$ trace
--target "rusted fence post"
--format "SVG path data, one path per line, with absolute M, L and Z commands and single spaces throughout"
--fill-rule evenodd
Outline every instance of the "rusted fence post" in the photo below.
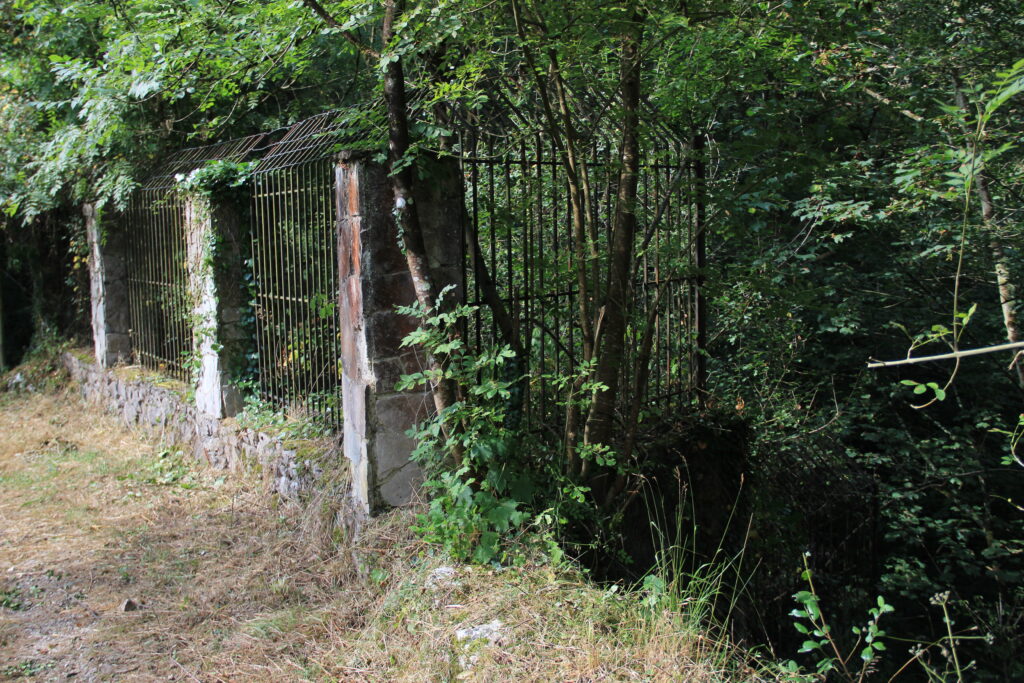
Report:
M 419 325 L 415 319 L 397 313 L 394 307 L 414 303 L 415 294 L 392 214 L 392 192 L 385 168 L 363 155 L 343 153 L 336 168 L 341 336 L 343 372 L 344 450 L 353 470 L 353 493 L 364 514 L 409 502 L 421 480 L 421 470 L 409 458 L 415 444 L 405 432 L 428 416 L 434 407 L 427 389 L 395 391 L 401 375 L 422 370 L 426 365 L 421 350 L 401 347 L 401 340 Z M 432 272 L 437 282 L 457 285 L 455 296 L 461 296 L 461 192 L 442 182 L 428 184 L 417 197 L 421 204 Z M 436 177 L 459 182 L 459 176 L 449 170 Z
M 116 220 L 101 221 L 100 211 L 90 202 L 83 207 L 89 252 L 89 260 L 91 319 L 95 357 L 101 367 L 107 368 L 129 360 L 131 356 L 131 344 L 129 334 L 130 319 L 126 284 L 125 239 L 119 224 Z

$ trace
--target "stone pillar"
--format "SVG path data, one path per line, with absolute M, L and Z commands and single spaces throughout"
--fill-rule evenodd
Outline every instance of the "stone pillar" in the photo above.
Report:
M 89 259 L 91 318 L 95 356 L 98 365 L 106 369 L 131 358 L 131 346 L 129 333 L 130 317 L 127 292 L 124 236 L 115 221 L 101 222 L 100 213 L 93 204 L 87 204 L 83 207 L 89 251 Z
M 423 478 L 419 467 L 408 459 L 416 444 L 405 432 L 429 416 L 434 407 L 428 388 L 399 392 L 394 389 L 401 375 L 415 372 L 426 367 L 421 350 L 400 347 L 402 339 L 419 325 L 416 319 L 396 313 L 394 307 L 414 303 L 415 295 L 392 212 L 393 196 L 385 168 L 358 154 L 343 154 L 336 170 L 341 335 L 343 371 L 344 449 L 352 468 L 356 505 L 366 514 L 408 502 Z M 446 176 L 459 182 L 457 200 L 450 206 L 441 206 L 439 200 L 453 194 L 451 188 L 442 191 L 432 183 L 417 194 L 433 278 L 440 284 L 451 282 L 460 285 L 453 298 L 461 295 L 461 177 L 450 173 Z
M 242 309 L 244 305 L 244 286 L 242 282 L 242 259 L 241 221 L 232 201 L 212 200 L 207 196 L 194 195 L 187 198 L 185 204 L 186 253 L 193 331 L 196 375 L 193 379 L 197 409 L 209 416 L 219 418 L 235 415 L 242 408 L 240 392 L 231 384 L 229 369 L 233 363 L 244 362 L 246 334 L 242 328 Z

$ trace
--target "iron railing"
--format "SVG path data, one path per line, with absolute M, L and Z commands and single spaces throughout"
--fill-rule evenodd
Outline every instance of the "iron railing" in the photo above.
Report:
M 491 137 L 464 139 L 461 159 L 466 185 L 466 208 L 471 230 L 479 236 L 480 252 L 511 316 L 519 342 L 527 355 L 526 371 L 530 376 L 526 413 L 534 424 L 556 425 L 565 411 L 557 406 L 552 383 L 578 369 L 583 341 L 578 315 L 577 267 L 585 269 L 593 306 L 600 293 L 597 281 L 603 262 L 577 263 L 566 173 L 556 149 L 539 136 L 510 148 L 500 148 Z M 640 344 L 649 311 L 657 304 L 649 363 L 649 379 L 639 399 L 646 405 L 668 409 L 689 401 L 693 394 L 695 356 L 693 306 L 695 287 L 693 211 L 684 147 L 673 143 L 645 160 L 640 173 L 637 208 L 639 257 L 636 263 L 634 318 L 630 321 L 627 360 L 622 367 L 622 396 L 631 401 L 640 360 Z M 586 152 L 591 208 L 599 251 L 607 246 L 615 208 L 617 167 L 605 142 L 597 141 Z M 479 347 L 502 341 L 492 314 L 483 303 L 483 292 L 466 255 L 464 272 L 468 302 L 479 306 L 467 329 L 468 340 Z
M 131 197 L 125 219 L 127 241 L 126 260 L 126 280 L 129 303 L 130 337 L 135 362 L 185 382 L 191 381 L 190 359 L 194 351 L 193 306 L 187 261 L 186 234 L 186 199 L 176 188 L 181 177 L 209 162 L 218 160 L 243 161 L 264 136 L 256 135 L 212 145 L 183 149 L 169 156 L 149 179 Z
M 187 358 L 192 349 L 182 200 L 174 190 L 175 178 L 213 159 L 258 159 L 252 177 L 251 263 L 255 369 L 260 397 L 278 409 L 307 414 L 334 428 L 341 424 L 335 171 L 336 155 L 340 150 L 379 145 L 379 135 L 367 133 L 367 112 L 337 111 L 314 116 L 283 131 L 178 153 L 134 196 L 129 214 L 131 253 L 129 261 L 133 343 L 139 362 L 188 380 Z M 531 380 L 526 403 L 531 420 L 547 423 L 560 415 L 552 385 L 579 368 L 583 343 L 579 321 L 577 269 L 585 270 L 593 308 L 599 305 L 601 261 L 578 263 L 571 221 L 569 190 L 558 151 L 541 136 L 524 139 L 511 148 L 501 147 L 496 136 L 477 134 L 464 137 L 457 148 L 466 181 L 465 209 L 487 266 L 511 317 Z M 639 390 L 642 404 L 670 408 L 692 399 L 695 357 L 694 304 L 695 286 L 693 193 L 686 148 L 673 142 L 652 153 L 641 167 L 637 208 L 639 254 L 633 288 L 634 303 L 621 385 L 628 401 Z M 589 177 L 591 226 L 600 252 L 606 248 L 615 210 L 617 167 L 612 145 L 596 137 L 582 153 Z M 467 338 L 479 347 L 500 341 L 491 310 L 482 304 L 467 325 Z M 635 380 L 644 361 L 639 350 L 648 319 L 653 325 L 652 346 L 646 364 L 650 379 L 638 388 Z M 466 254 L 464 270 L 466 300 L 481 304 L 483 292 Z

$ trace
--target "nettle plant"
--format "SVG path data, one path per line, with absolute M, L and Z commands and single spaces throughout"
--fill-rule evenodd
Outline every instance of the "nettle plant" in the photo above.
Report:
M 533 456 L 539 447 L 527 434 L 509 425 L 514 386 L 520 380 L 510 371 L 515 354 L 509 346 L 492 346 L 474 353 L 457 333 L 461 320 L 473 314 L 477 307 L 461 305 L 427 311 L 419 303 L 397 309 L 400 313 L 417 317 L 422 325 L 403 340 L 403 346 L 418 346 L 432 354 L 446 358 L 441 371 L 427 370 L 402 376 L 397 388 L 403 390 L 444 381 L 454 384 L 457 401 L 408 432 L 418 443 L 411 457 L 427 472 L 426 488 L 432 493 L 428 510 L 419 516 L 415 530 L 427 540 L 441 545 L 454 557 L 484 563 L 494 561 L 515 561 L 531 543 L 514 545 L 511 538 L 528 539 L 523 532 L 531 525 L 540 529 L 554 523 L 555 516 L 549 513 L 533 514 L 533 501 L 540 496 L 540 474 Z M 549 533 L 527 535 L 543 544 L 549 555 L 560 555 Z

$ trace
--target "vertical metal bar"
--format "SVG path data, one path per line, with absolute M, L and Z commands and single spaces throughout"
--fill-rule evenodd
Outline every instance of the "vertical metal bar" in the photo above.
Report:
M 281 309 L 280 290 L 281 272 L 281 252 L 280 195 L 281 189 L 280 170 L 273 170 L 268 175 L 270 182 L 269 204 L 270 214 L 268 247 L 269 251 L 268 292 L 270 296 L 271 319 L 272 323 L 270 331 L 273 346 L 272 351 L 270 380 L 271 392 L 270 401 L 276 408 L 282 409 L 281 385 L 283 381 L 283 360 L 284 350 L 282 344 L 283 311 Z
M 340 428 L 342 419 L 341 410 L 339 364 L 339 341 L 338 334 L 340 309 L 338 305 L 339 295 L 337 281 L 338 255 L 337 251 L 336 214 L 334 205 L 335 189 L 334 161 L 324 161 L 319 175 L 320 181 L 319 192 L 325 229 L 325 250 L 327 261 L 320 270 L 321 276 L 320 290 L 325 292 L 331 305 L 331 314 L 327 321 L 328 347 L 329 353 L 326 391 L 330 392 L 332 399 L 331 425 L 336 429 Z
M 543 145 L 540 135 L 536 134 L 534 140 L 535 148 L 534 152 L 536 164 L 536 200 L 537 216 L 535 278 L 535 288 L 537 305 L 535 309 L 538 320 L 542 325 L 546 325 L 545 314 L 545 307 L 546 299 L 542 298 L 546 294 L 545 283 L 544 233 L 547 226 L 544 209 L 544 170 Z M 546 374 L 546 337 L 542 331 L 538 336 L 539 348 L 538 353 L 541 373 L 539 411 L 540 419 L 544 419 L 546 413 L 547 395 L 547 387 L 546 382 L 543 378 Z
M 325 215 L 328 226 L 328 236 L 330 260 L 327 265 L 328 291 L 334 304 L 334 312 L 331 318 L 332 364 L 332 388 L 335 401 L 335 426 L 340 429 L 344 419 L 341 406 L 341 384 L 342 360 L 340 348 L 340 306 L 337 305 L 340 293 L 340 282 L 336 232 L 337 198 L 334 185 L 335 177 L 333 164 L 328 164 L 324 174 L 324 186 L 321 193 L 325 200 L 326 211 Z
M 306 213 L 312 229 L 308 239 L 310 251 L 314 262 L 304 269 L 307 304 L 308 309 L 307 314 L 313 336 L 310 366 L 310 376 L 307 382 L 308 390 L 316 397 L 318 420 L 321 424 L 326 424 L 329 417 L 328 410 L 329 404 L 324 393 L 327 349 L 326 321 L 321 314 L 327 301 L 326 296 L 321 296 L 318 274 L 326 259 L 325 230 L 324 222 L 316 200 L 320 185 L 318 181 L 320 169 L 323 165 L 322 160 L 305 165 Z
M 496 285 L 500 285 L 501 281 L 498 277 L 498 213 L 495 206 L 495 141 L 493 137 L 487 136 L 487 192 L 488 238 L 490 249 L 490 273 Z
M 303 302 L 302 267 L 303 250 L 308 227 L 303 217 L 302 174 L 305 164 L 294 166 L 290 175 L 291 184 L 293 235 L 290 263 L 291 270 L 290 287 L 290 299 L 293 323 L 293 341 L 296 359 L 292 376 L 292 400 L 299 405 L 304 413 L 308 415 L 311 411 L 309 398 L 304 390 L 305 376 L 305 365 L 308 359 L 308 338 L 309 334 Z
M 265 400 L 268 393 L 268 382 L 269 376 L 267 360 L 272 354 L 269 342 L 269 315 L 267 294 L 266 253 L 268 246 L 267 228 L 268 220 L 267 212 L 268 174 L 262 173 L 257 175 L 256 184 L 255 211 L 256 223 L 254 227 L 254 288 L 257 302 L 256 333 L 258 343 L 257 364 L 258 390 L 260 399 Z
M 170 279 L 169 262 L 166 252 L 167 247 L 166 230 L 166 203 L 157 199 L 155 220 L 151 235 L 154 249 L 153 260 L 154 286 L 159 304 L 153 311 L 154 322 L 160 326 L 151 341 L 151 351 L 154 360 L 166 365 L 165 372 L 173 374 L 173 368 L 165 357 L 171 355 L 165 351 L 167 344 L 172 343 L 175 332 L 166 325 L 166 321 L 174 318 L 169 317 L 177 303 L 171 296 L 172 292 L 165 284 Z
M 281 410 L 288 410 L 290 406 L 291 355 L 292 345 L 291 335 L 292 325 L 289 303 L 287 299 L 288 289 L 290 241 L 291 226 L 289 222 L 289 192 L 290 186 L 289 169 L 282 169 L 277 176 L 279 190 L 276 198 L 278 211 L 277 226 L 277 244 L 279 252 L 278 265 L 277 301 L 280 309 L 279 334 L 281 346 L 280 378 L 279 394 L 281 401 Z
M 522 188 L 519 199 L 521 208 L 520 215 L 523 225 L 522 246 L 523 262 L 522 285 L 522 326 L 524 337 L 524 345 L 528 350 L 531 361 L 531 372 L 536 372 L 536 354 L 532 353 L 531 343 L 532 329 L 532 315 L 530 279 L 531 275 L 531 246 L 532 242 L 531 197 L 532 193 L 530 171 L 528 164 L 525 142 L 520 141 L 520 177 Z M 532 425 L 532 414 L 533 410 L 532 391 L 527 390 L 526 395 L 524 409 L 528 425 Z
M 285 202 L 284 207 L 286 219 L 284 264 L 285 268 L 285 277 L 283 283 L 284 298 L 288 336 L 287 356 L 288 360 L 287 386 L 286 391 L 289 412 L 297 404 L 303 404 L 298 399 L 296 388 L 301 346 L 299 339 L 297 312 L 293 298 L 295 294 L 295 277 L 296 245 L 299 235 L 299 226 L 296 217 L 296 188 L 295 167 L 290 167 L 283 176 L 288 190 L 284 197 Z
M 552 238 L 551 258 L 553 262 L 552 270 L 550 299 L 553 321 L 551 328 L 554 335 L 561 337 L 561 317 L 558 292 L 562 286 L 559 276 L 561 259 L 559 233 L 561 227 L 559 219 L 559 210 L 560 201 L 558 177 L 557 151 L 553 139 L 548 150 L 551 161 L 550 188 L 551 210 L 552 215 L 550 219 Z M 556 378 L 562 374 L 561 352 L 555 341 L 551 340 L 554 358 L 554 371 Z
M 147 230 L 149 242 L 148 246 L 154 307 L 150 310 L 151 331 L 147 344 L 150 367 L 156 370 L 159 360 L 163 356 L 157 340 L 169 340 L 173 332 L 164 325 L 164 318 L 174 305 L 174 301 L 168 298 L 164 285 L 163 265 L 164 261 L 163 251 L 164 247 L 162 230 L 165 210 L 156 193 L 150 193 L 149 199 L 152 203 Z
M 295 169 L 296 194 L 296 222 L 297 234 L 294 263 L 294 270 L 296 290 L 294 304 L 299 322 L 302 363 L 296 377 L 296 391 L 306 406 L 306 412 L 315 415 L 318 411 L 318 406 L 310 388 L 312 356 L 315 332 L 311 325 L 310 300 L 307 285 L 306 269 L 310 264 L 306 260 L 310 258 L 316 260 L 318 255 L 311 252 L 310 243 L 318 232 L 318 227 L 307 214 L 308 209 L 306 177 L 310 164 L 302 164 Z
M 311 259 L 315 262 L 319 260 L 319 249 L 315 254 L 311 248 L 313 241 L 319 233 L 318 226 L 309 214 L 308 188 L 307 175 L 311 164 L 302 164 L 295 169 L 296 191 L 296 223 L 297 233 L 295 263 L 294 262 L 296 290 L 295 308 L 300 322 L 301 362 L 297 376 L 297 391 L 306 407 L 306 412 L 319 418 L 319 403 L 311 385 L 314 373 L 313 368 L 316 333 L 311 314 L 311 296 L 308 290 L 308 274 L 307 269 L 313 265 L 306 259 Z
M 261 223 L 261 209 L 260 196 L 262 192 L 262 175 L 257 174 L 252 178 L 252 194 L 250 198 L 250 225 L 249 234 L 252 289 L 253 341 L 255 349 L 257 368 L 257 380 L 262 382 L 262 370 L 261 363 L 264 351 L 262 336 L 262 301 L 260 295 L 260 268 L 259 263 L 261 239 L 260 235 Z
M 513 267 L 513 235 L 514 231 L 512 217 L 512 185 L 509 153 L 503 153 L 504 188 L 506 213 L 508 218 L 504 237 L 505 267 L 505 291 L 510 303 L 509 310 L 516 327 L 515 333 L 520 336 L 520 341 L 522 348 L 526 348 L 525 344 L 522 339 L 522 326 L 519 322 L 520 318 L 516 298 L 516 292 Z M 493 238 L 497 240 L 498 236 L 496 231 Z M 524 371 L 529 369 L 524 366 Z M 529 359 L 522 359 L 524 362 Z
M 189 287 L 189 271 L 185 246 L 185 242 L 187 238 L 184 212 L 185 208 L 184 202 L 180 197 L 176 197 L 176 210 L 172 216 L 174 220 L 170 223 L 172 243 L 172 272 L 177 276 L 179 289 L 183 294 L 182 300 L 183 305 L 179 311 L 179 320 L 182 333 L 179 339 L 179 346 L 175 354 L 184 379 L 188 382 L 194 382 L 196 378 L 192 376 L 189 367 L 183 361 L 192 350 L 195 333 L 195 323 L 191 316 L 192 293 Z
M 144 270 L 144 288 L 146 292 L 146 305 L 144 324 L 144 329 L 141 340 L 140 362 L 145 367 L 151 367 L 152 361 L 149 355 L 151 348 L 151 335 L 157 322 L 154 315 L 155 308 L 158 303 L 157 274 L 155 267 L 157 255 L 157 244 L 154 238 L 157 225 L 159 207 L 152 204 L 150 192 L 143 192 L 143 198 L 139 224 L 140 236 L 139 254 Z

